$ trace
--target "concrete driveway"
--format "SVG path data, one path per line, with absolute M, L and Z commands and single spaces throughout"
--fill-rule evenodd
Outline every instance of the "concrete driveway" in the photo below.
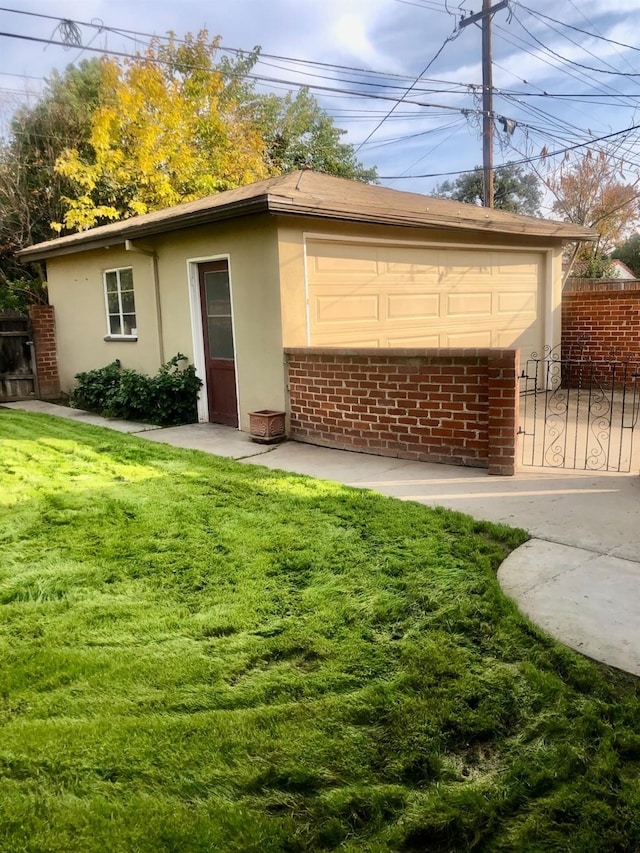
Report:
M 368 488 L 393 497 L 462 511 L 480 519 L 525 528 L 533 537 L 508 557 L 499 570 L 498 578 L 504 590 L 535 623 L 569 646 L 600 661 L 640 676 L 640 475 L 528 469 L 511 478 L 490 477 L 482 470 L 400 460 L 322 448 L 293 442 L 270 446 L 256 444 L 233 428 L 209 424 L 150 430 L 141 425 L 117 424 L 90 416 L 91 422 L 139 434 L 142 438 L 234 458 L 243 462 L 338 481 L 354 487 Z M 82 419 L 76 411 L 42 404 L 23 403 L 10 406 L 41 411 Z

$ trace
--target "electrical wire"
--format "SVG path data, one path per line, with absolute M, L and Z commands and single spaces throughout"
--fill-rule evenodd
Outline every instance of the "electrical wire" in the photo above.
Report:
M 521 8 L 533 16 L 538 18 L 547 20 L 593 38 L 601 40 L 616 46 L 635 51 L 640 52 L 640 47 L 618 41 L 580 28 L 559 20 L 528 7 L 516 0 L 511 0 L 512 4 Z M 584 17 L 582 11 L 573 3 L 570 4 Z
M 587 65 L 576 61 L 564 56 L 548 47 L 533 34 L 523 23 L 513 11 L 512 13 L 513 18 L 519 23 L 522 28 L 530 37 L 530 38 L 545 50 L 563 62 L 579 68 L 587 70 L 593 73 L 604 74 L 608 74 L 620 77 L 631 78 L 636 78 L 640 77 L 640 72 L 622 72 L 614 70 L 608 70 Z
M 586 142 L 573 145 L 552 151 L 548 151 L 536 156 L 523 158 L 517 161 L 512 161 L 494 167 L 494 171 L 508 166 L 521 165 L 547 159 L 576 150 L 587 147 L 596 143 L 620 136 L 640 129 L 640 123 L 628 128 L 598 137 Z M 379 176 L 379 180 L 397 180 L 401 178 L 412 179 L 442 177 L 475 172 L 476 168 L 470 169 L 415 175 L 387 176 Z
M 364 144 L 366 144 L 392 114 L 399 104 L 403 102 L 426 72 L 435 62 L 444 50 L 448 43 L 454 40 L 459 33 L 456 31 L 447 37 L 423 70 L 418 76 L 415 81 L 406 91 L 396 104 L 391 109 L 387 114 L 355 149 L 353 154 L 357 154 Z

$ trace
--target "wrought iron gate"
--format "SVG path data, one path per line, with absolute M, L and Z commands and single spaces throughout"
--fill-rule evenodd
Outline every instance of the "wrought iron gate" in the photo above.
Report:
M 640 469 L 640 458 L 634 458 L 634 436 L 640 413 L 640 361 L 595 360 L 569 354 L 565 358 L 557 349 L 547 350 L 540 359 L 535 355 L 525 363 L 520 379 L 520 419 L 521 463 L 526 466 L 620 472 L 626 473 Z

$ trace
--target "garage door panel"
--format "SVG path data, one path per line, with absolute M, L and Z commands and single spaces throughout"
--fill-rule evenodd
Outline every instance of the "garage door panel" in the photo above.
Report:
M 494 253 L 495 263 L 494 267 L 498 275 L 502 277 L 506 277 L 512 280 L 519 278 L 523 278 L 529 280 L 537 275 L 539 260 L 529 258 L 524 260 L 522 255 L 503 255 L 499 253 Z
M 386 336 L 366 334 L 368 333 L 358 334 L 358 331 L 351 331 L 345 328 L 342 334 L 337 334 L 333 332 L 330 334 L 325 334 L 318 332 L 314 337 L 312 342 L 314 346 L 323 347 L 350 347 L 373 348 L 384 347 L 389 346 L 387 342 Z
M 315 300 L 315 312 L 316 324 L 320 326 L 330 323 L 352 323 L 373 322 L 377 323 L 380 319 L 379 304 L 379 298 L 376 294 L 372 295 L 317 296 Z
M 440 336 L 437 334 L 428 335 L 428 334 L 414 336 L 406 335 L 398 337 L 388 336 L 385 346 L 395 348 L 438 348 L 440 345 Z
M 445 339 L 440 345 L 444 347 L 491 347 L 497 345 L 493 343 L 493 334 L 491 330 L 462 330 L 458 332 L 453 332 L 443 335 Z
M 474 249 L 377 245 L 308 240 L 307 245 L 307 280 L 309 303 L 309 339 L 311 344 L 320 346 L 415 347 L 508 347 L 521 346 L 523 360 L 532 350 L 541 351 L 544 343 L 544 256 L 540 253 Z
M 390 321 L 411 319 L 415 321 L 424 320 L 432 320 L 440 316 L 440 298 L 438 294 L 412 294 L 403 293 L 399 294 L 386 294 L 386 316 Z
M 438 250 L 413 248 L 410 258 L 402 247 L 381 247 L 381 252 L 379 259 L 381 272 L 391 281 L 400 281 L 437 284 L 440 275 L 439 266 L 439 255 Z
M 522 316 L 527 315 L 530 319 L 535 320 L 537 313 L 537 293 L 533 291 L 523 292 L 506 292 L 504 291 L 497 294 L 497 310 L 499 314 L 518 314 Z
M 313 268 L 316 274 L 333 276 L 337 274 L 372 276 L 378 276 L 378 269 L 377 250 L 375 246 L 358 245 L 345 243 L 341 244 L 330 244 L 315 243 L 313 253 L 309 256 Z
M 488 317 L 492 315 L 492 293 L 466 293 L 447 294 L 447 316 L 450 318 L 458 317 L 462 318 L 474 315 L 484 315 Z

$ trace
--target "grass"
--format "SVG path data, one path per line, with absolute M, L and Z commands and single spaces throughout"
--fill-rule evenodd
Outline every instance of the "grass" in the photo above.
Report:
M 632 851 L 640 848 L 640 716 L 637 681 L 591 663 L 538 633 L 500 592 L 494 572 L 524 533 L 333 484 L 176 449 L 59 419 L 0 409 L 0 849 L 16 853 L 204 851 L 372 851 Z

